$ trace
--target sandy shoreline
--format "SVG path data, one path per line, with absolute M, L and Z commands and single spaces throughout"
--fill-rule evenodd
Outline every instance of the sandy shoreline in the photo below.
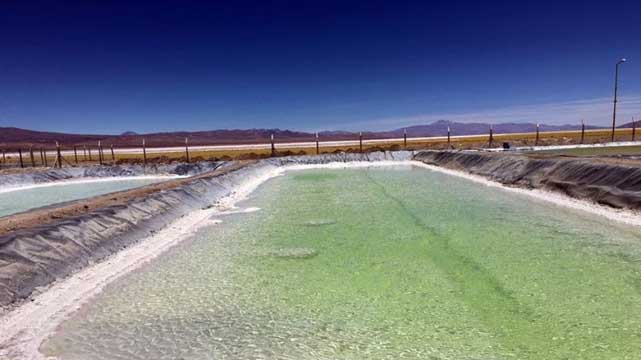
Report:
M 641 216 L 631 211 L 617 210 L 585 201 L 572 199 L 564 195 L 544 191 L 507 187 L 479 176 L 429 165 L 416 161 L 381 161 L 298 165 L 289 165 L 276 168 L 268 168 L 247 179 L 236 187 L 232 193 L 219 201 L 216 206 L 209 209 L 195 211 L 176 220 L 154 235 L 128 248 L 113 255 L 101 262 L 86 268 L 64 280 L 54 283 L 43 292 L 33 297 L 16 308 L 0 317 L 0 358 L 34 360 L 47 358 L 38 351 L 40 346 L 66 318 L 94 296 L 100 293 L 105 286 L 116 279 L 142 266 L 192 234 L 199 228 L 212 224 L 211 217 L 225 211 L 232 211 L 236 203 L 246 197 L 264 182 L 287 171 L 291 171 L 322 168 L 333 169 L 360 167 L 374 167 L 396 165 L 412 165 L 455 176 L 462 177 L 480 184 L 493 187 L 547 201 L 559 205 L 601 216 L 614 221 L 641 227 Z

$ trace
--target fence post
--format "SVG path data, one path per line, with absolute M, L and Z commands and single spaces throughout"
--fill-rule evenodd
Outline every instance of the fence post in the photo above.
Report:
M 319 136 L 317 131 L 315 135 L 316 149 L 316 155 L 319 155 Z
M 30 158 L 32 166 L 33 167 L 37 166 L 35 164 L 33 149 L 33 146 L 30 146 L 29 150 L 30 154 Z
M 582 126 L 581 127 L 581 137 L 580 144 L 584 144 L 585 127 L 585 122 L 583 118 L 581 121 Z
M 56 141 L 56 146 L 57 158 L 56 163 L 58 164 L 58 168 L 62 168 L 62 161 L 61 150 L 60 145 L 58 141 Z
M 44 163 L 45 167 L 49 167 L 48 166 L 47 151 L 46 148 L 42 147 L 41 150 L 43 155 Z
M 403 130 L 403 136 L 404 134 L 403 140 L 405 150 L 407 147 L 407 131 L 405 127 Z
M 75 164 L 78 165 L 78 158 L 77 151 L 77 147 L 75 144 L 73 147 L 74 154 Z
M 185 137 L 185 143 L 186 159 L 187 163 L 191 162 L 190 161 L 189 152 L 188 142 L 188 138 L 186 137 Z
M 276 152 L 275 149 L 274 139 L 274 135 L 273 132 L 270 136 L 271 148 L 271 156 L 274 157 Z
M 41 162 L 42 166 L 45 166 L 46 167 L 44 154 L 44 150 L 43 147 L 40 147 L 40 152 Z
M 493 128 L 492 124 L 490 124 L 489 131 L 489 147 L 491 148 L 493 144 Z
M 363 151 L 362 134 L 362 132 L 359 132 L 359 148 L 361 154 Z
M 98 144 L 99 165 L 103 165 L 103 157 L 101 141 L 99 139 Z
M 102 143 L 100 143 L 100 147 L 99 152 L 100 152 L 101 160 L 103 164 L 106 162 L 106 156 L 104 154 L 104 146 L 103 148 Z
M 22 156 L 22 152 L 20 148 L 18 149 L 19 155 L 19 160 L 21 169 L 22 168 L 24 168 L 23 158 Z
M 632 141 L 635 141 L 636 126 L 634 116 L 632 116 Z
M 143 137 L 142 141 L 143 153 L 143 163 L 145 167 L 147 165 L 147 161 L 146 148 L 145 140 Z
M 539 140 L 539 135 L 540 125 L 538 121 L 536 123 L 536 131 L 535 146 L 538 146 Z
M 112 159 L 112 165 L 115 164 L 115 156 L 113 144 L 110 144 L 111 155 Z
M 447 146 L 449 150 L 451 147 L 451 130 L 449 125 L 447 128 Z

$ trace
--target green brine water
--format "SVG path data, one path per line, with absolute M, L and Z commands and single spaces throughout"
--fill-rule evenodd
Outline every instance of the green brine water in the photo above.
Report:
M 241 206 L 261 208 L 256 212 L 221 216 L 222 223 L 201 229 L 197 234 L 143 268 L 120 279 L 67 320 L 42 348 L 43 353 L 66 359 L 562 359 L 638 359 L 641 354 L 641 237 L 639 231 L 604 219 L 440 173 L 409 166 L 295 171 L 266 182 Z

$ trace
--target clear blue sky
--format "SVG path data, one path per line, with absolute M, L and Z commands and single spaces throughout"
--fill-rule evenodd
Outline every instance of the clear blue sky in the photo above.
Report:
M 641 1 L 476 1 L 472 2 L 330 1 L 209 1 L 113 1 L 55 1 L 3 1 L 0 7 L 0 126 L 87 133 L 118 133 L 128 130 L 141 132 L 227 128 L 277 127 L 304 130 L 334 129 L 361 130 L 389 129 L 441 119 L 461 121 L 539 121 L 549 123 L 576 123 L 583 117 L 593 124 L 606 124 L 610 121 L 614 63 L 624 55 L 629 61 L 621 67 L 621 121 L 629 121 L 629 115 L 641 115 Z

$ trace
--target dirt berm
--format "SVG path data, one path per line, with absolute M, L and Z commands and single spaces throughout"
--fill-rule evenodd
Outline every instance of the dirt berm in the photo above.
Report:
M 174 220 L 192 211 L 213 206 L 222 198 L 231 194 L 238 185 L 282 165 L 299 164 L 314 164 L 334 162 L 394 160 L 410 160 L 411 152 L 380 152 L 365 154 L 339 154 L 277 158 L 258 161 L 226 163 L 214 171 L 187 178 L 170 181 L 82 200 L 50 208 L 45 208 L 0 219 L 0 307 L 7 307 L 27 297 L 39 287 L 43 287 L 144 238 L 165 227 Z
M 424 151 L 414 155 L 414 160 L 429 164 L 482 176 L 509 186 L 543 189 L 560 192 L 575 198 L 591 201 L 616 208 L 641 209 L 641 161 L 609 158 L 547 156 L 504 152 L 500 153 L 473 151 Z

